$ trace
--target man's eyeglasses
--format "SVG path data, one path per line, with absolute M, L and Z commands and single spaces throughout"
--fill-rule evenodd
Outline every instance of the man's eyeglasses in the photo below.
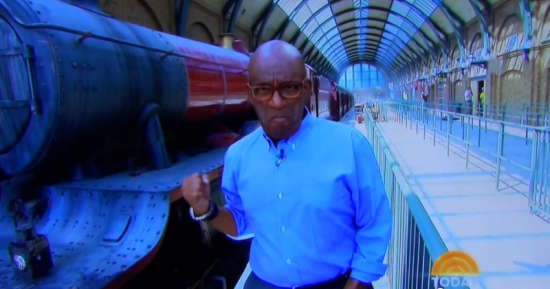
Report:
M 258 100 L 266 100 L 270 99 L 273 95 L 275 91 L 278 91 L 281 96 L 288 99 L 293 99 L 299 97 L 301 93 L 304 86 L 305 79 L 301 82 L 287 82 L 279 84 L 273 85 L 258 85 L 254 86 L 247 84 L 249 89 L 250 89 L 253 97 Z

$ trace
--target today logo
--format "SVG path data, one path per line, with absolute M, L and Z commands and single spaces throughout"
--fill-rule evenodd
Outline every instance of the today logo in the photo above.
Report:
M 457 288 L 465 286 L 475 286 L 477 276 L 479 275 L 479 270 L 477 265 L 473 258 L 464 252 L 456 251 L 450 251 L 441 255 L 434 263 L 431 272 L 431 279 L 435 288 Z

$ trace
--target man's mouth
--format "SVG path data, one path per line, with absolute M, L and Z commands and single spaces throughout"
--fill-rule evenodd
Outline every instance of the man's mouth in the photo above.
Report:
M 287 121 L 288 119 L 287 117 L 277 116 L 278 117 L 273 117 L 271 120 L 274 122 L 279 123 Z

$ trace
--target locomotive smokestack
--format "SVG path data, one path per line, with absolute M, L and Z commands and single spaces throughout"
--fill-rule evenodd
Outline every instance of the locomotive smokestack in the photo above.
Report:
M 233 50 L 233 42 L 235 39 L 235 35 L 230 33 L 224 33 L 219 35 L 220 41 L 220 47 L 231 50 Z

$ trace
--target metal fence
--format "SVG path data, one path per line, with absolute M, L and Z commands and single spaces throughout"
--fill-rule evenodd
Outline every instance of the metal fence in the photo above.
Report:
M 448 102 L 430 103 L 426 102 L 425 105 L 430 108 L 449 112 L 471 114 L 489 119 L 497 120 L 525 125 L 540 126 L 550 126 L 550 106 L 546 104 L 505 103 L 501 104 L 482 104 L 478 103 L 469 107 L 465 102 Z M 424 102 L 416 100 L 407 102 Z M 470 108 L 471 112 L 467 113 Z
M 431 279 L 430 273 L 433 263 L 440 255 L 447 252 L 447 248 L 418 197 L 413 191 L 401 168 L 389 148 L 371 114 L 367 112 L 365 122 L 367 130 L 367 137 L 373 147 L 383 178 L 393 214 L 393 224 L 394 228 L 388 251 L 388 274 L 391 289 L 430 289 L 439 288 L 438 284 L 434 284 Z
M 423 134 L 424 139 L 431 138 L 433 145 L 440 144 L 446 146 L 448 156 L 452 151 L 464 157 L 466 167 L 481 162 L 493 168 L 496 179 L 495 190 L 511 189 L 527 196 L 530 211 L 550 223 L 550 126 L 535 126 L 455 112 L 451 110 L 434 109 L 421 102 L 391 102 L 387 101 L 375 103 L 383 116 L 403 124 L 419 133 Z M 546 114 L 544 121 L 549 122 Z

